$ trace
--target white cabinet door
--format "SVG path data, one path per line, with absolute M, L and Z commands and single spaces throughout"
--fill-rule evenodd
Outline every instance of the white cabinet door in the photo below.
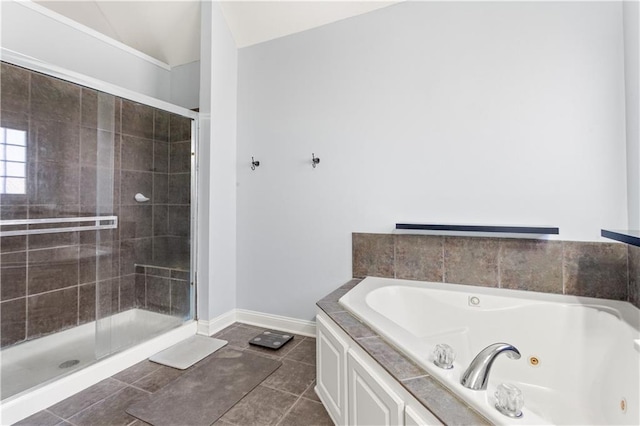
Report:
M 347 355 L 348 361 L 349 398 L 348 402 L 349 410 L 349 426 L 403 425 L 403 415 L 404 403 L 394 392 L 379 379 L 375 375 L 363 360 L 354 352 L 354 351 L 349 350 Z
M 347 375 L 346 368 L 346 356 L 348 345 L 339 337 L 333 333 L 325 320 L 319 314 L 316 319 L 317 331 L 316 347 L 317 359 L 317 384 L 316 389 L 320 398 L 332 419 L 338 425 L 345 425 L 347 422 L 346 406 L 347 402 L 346 387 L 346 379 Z

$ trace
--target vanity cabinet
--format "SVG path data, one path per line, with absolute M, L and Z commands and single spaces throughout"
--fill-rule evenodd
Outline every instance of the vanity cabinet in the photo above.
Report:
M 316 343 L 317 357 L 317 379 L 316 392 L 336 425 L 364 426 L 396 426 L 439 425 L 443 424 L 405 389 L 368 354 L 324 313 L 319 311 L 316 317 L 317 335 Z

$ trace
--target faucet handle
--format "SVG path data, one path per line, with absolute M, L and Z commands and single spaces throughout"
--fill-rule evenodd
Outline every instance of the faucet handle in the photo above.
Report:
M 445 369 L 452 369 L 453 365 L 456 355 L 453 349 L 449 345 L 445 344 L 437 344 L 433 352 L 434 360 L 434 364 L 439 367 Z
M 495 394 L 496 402 L 495 406 L 498 411 L 509 417 L 518 418 L 524 414 L 521 411 L 524 404 L 524 399 L 521 390 L 514 385 L 507 383 L 503 383 L 498 386 Z

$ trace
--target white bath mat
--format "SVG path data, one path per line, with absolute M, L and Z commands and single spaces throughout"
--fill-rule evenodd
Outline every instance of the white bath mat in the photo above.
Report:
M 156 354 L 149 358 L 150 361 L 178 369 L 184 370 L 223 347 L 228 343 L 227 341 L 199 335 L 195 335 L 187 339 Z

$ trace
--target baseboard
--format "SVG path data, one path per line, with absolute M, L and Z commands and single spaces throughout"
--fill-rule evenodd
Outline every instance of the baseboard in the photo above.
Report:
M 206 320 L 198 319 L 197 334 L 211 336 L 214 334 L 231 325 L 237 321 L 236 316 L 236 309 L 233 309 L 211 320 Z
M 302 320 L 293 318 L 241 309 L 236 309 L 236 321 L 242 323 L 267 328 L 284 331 L 305 336 L 315 337 L 316 333 L 316 326 L 315 322 Z
M 316 330 L 316 326 L 315 322 L 302 320 L 294 318 L 241 309 L 233 309 L 211 320 L 198 320 L 198 329 L 197 334 L 211 336 L 236 322 L 267 328 L 284 331 L 310 337 L 315 337 Z

